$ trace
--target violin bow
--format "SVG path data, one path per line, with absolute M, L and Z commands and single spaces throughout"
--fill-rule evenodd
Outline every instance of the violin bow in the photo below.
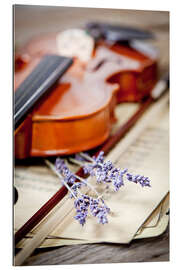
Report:
M 97 156 L 100 151 L 103 151 L 106 156 L 109 152 L 119 141 L 134 125 L 137 121 L 149 107 L 149 106 L 161 97 L 168 88 L 169 84 L 169 74 L 167 74 L 160 80 L 159 80 L 153 89 L 151 93 L 151 96 L 148 97 L 146 101 L 142 103 L 140 107 L 134 114 L 126 123 L 119 127 L 119 128 L 115 134 L 110 136 L 108 140 L 93 154 L 93 156 Z M 15 240 L 14 238 L 15 245 L 21 241 L 25 236 L 28 233 L 55 207 L 60 201 L 64 198 L 68 191 L 66 187 L 62 186 L 36 213 L 15 233 Z M 81 167 L 76 173 L 76 175 L 80 176 L 84 176 L 83 170 Z

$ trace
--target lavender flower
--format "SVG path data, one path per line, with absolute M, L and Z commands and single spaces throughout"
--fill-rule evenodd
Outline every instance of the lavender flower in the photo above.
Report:
M 90 201 L 90 208 L 89 206 L 92 215 L 95 216 L 96 216 L 97 212 L 97 208 L 99 204 L 99 199 L 95 199 L 91 198 Z
M 113 165 L 111 161 L 106 161 L 108 162 L 104 162 L 103 165 L 103 169 L 107 171 L 109 171 L 113 169 Z
M 75 159 L 79 161 L 85 161 L 85 159 L 79 154 L 75 154 Z
M 71 185 L 72 184 L 74 183 L 76 179 L 75 178 L 73 174 L 69 171 L 66 175 L 64 179 L 64 181 Z
M 76 209 L 76 216 L 74 218 L 79 221 L 79 223 L 83 226 L 85 224 L 88 213 L 88 209 L 90 202 L 90 197 L 86 195 L 82 194 L 83 195 L 79 198 L 78 198 L 74 201 L 74 205 Z
M 119 175 L 118 176 L 113 182 L 113 186 L 114 184 L 115 191 L 117 191 L 121 188 L 120 187 L 124 185 L 123 178 L 123 177 L 121 174 Z
M 98 224 L 99 223 L 103 224 L 108 223 L 107 217 L 107 213 L 105 209 L 104 208 L 100 208 L 99 207 L 97 216 L 98 220 Z
M 92 159 L 93 161 L 92 163 L 88 164 L 83 167 L 85 174 L 90 174 L 92 176 L 96 176 L 97 182 L 100 183 L 105 182 L 109 182 L 108 176 L 108 172 L 113 168 L 113 165 L 111 161 L 104 162 L 104 156 L 103 158 L 104 152 L 101 151 L 97 157 Z
M 151 187 L 150 183 L 150 179 L 147 177 L 139 175 L 135 175 L 128 173 L 126 174 L 127 180 L 128 180 L 137 184 L 138 182 L 143 188 L 144 186 Z
M 93 160 L 92 161 L 92 162 L 88 164 L 86 164 L 83 168 L 85 173 L 88 174 L 95 176 L 94 175 L 94 169 L 99 168 L 99 164 L 103 164 L 104 159 L 103 154 L 104 156 L 104 152 L 101 151 L 98 155 L 97 157 L 90 158 L 87 154 L 87 159 Z
M 95 174 L 97 182 L 100 183 L 104 182 L 105 183 L 110 183 L 111 181 L 108 175 L 109 174 L 109 170 L 110 172 L 113 168 L 113 165 L 111 161 L 106 161 L 108 162 L 104 162 L 103 164 L 98 164 L 97 167 Z
M 59 158 L 57 158 L 55 162 L 55 167 L 57 171 L 61 173 L 61 171 L 65 164 L 64 160 L 63 160 Z
M 105 204 L 103 199 L 99 200 L 100 199 L 95 199 L 91 198 L 90 203 L 90 210 L 92 214 L 92 215 L 98 218 L 98 223 L 99 223 L 103 224 L 108 223 L 107 215 L 110 211 L 110 207 L 109 209 Z
M 76 209 L 80 207 L 83 203 L 83 199 L 81 197 L 79 198 L 78 198 L 74 201 L 74 205 Z
M 104 201 L 98 193 L 93 186 L 84 179 L 72 173 L 67 166 L 64 161 L 57 157 L 55 164 L 55 169 L 62 175 L 64 184 L 70 192 L 70 197 L 74 199 L 74 206 L 76 210 L 76 214 L 74 218 L 84 227 L 85 222 L 89 212 L 93 216 L 97 218 L 99 224 L 104 224 L 108 223 L 107 214 L 111 211 L 106 205 Z M 124 178 L 126 177 L 127 180 L 137 184 L 139 184 L 143 187 L 150 187 L 150 179 L 147 177 L 139 175 L 134 175 L 130 173 L 125 169 L 116 168 L 111 161 L 104 161 L 104 154 L 101 150 L 97 157 L 92 158 L 87 155 L 82 153 L 76 156 L 76 160 L 83 161 L 88 161 L 88 163 L 83 166 L 84 173 L 93 176 L 95 176 L 98 183 L 105 183 L 107 188 L 112 184 L 116 193 L 124 184 Z M 88 185 L 96 194 L 97 198 L 91 197 L 87 195 L 81 193 L 80 189 L 83 185 Z M 80 182 L 76 182 L 76 179 L 80 180 Z
M 107 179 L 108 181 L 108 171 L 103 169 L 104 168 L 99 167 L 101 168 L 97 168 L 95 172 L 96 179 L 98 183 L 106 182 Z
M 89 164 L 84 166 L 84 171 L 92 176 L 96 176 L 96 179 L 98 183 L 112 183 L 114 187 L 114 190 L 117 191 L 124 185 L 124 176 L 126 176 L 127 180 L 131 181 L 135 183 L 139 183 L 143 188 L 145 186 L 150 187 L 150 181 L 148 177 L 146 177 L 139 175 L 133 175 L 129 173 L 127 169 L 121 170 L 118 168 L 114 167 L 111 161 L 104 161 L 104 152 L 101 151 L 98 155 L 97 157 L 91 158 L 88 155 L 87 158 L 88 159 L 93 161 Z M 85 154 L 83 154 L 83 158 L 85 158 Z
M 96 163 L 97 164 L 105 162 L 104 161 L 104 152 L 102 151 L 101 150 L 96 158 L 93 158 Z
M 96 164 L 88 163 L 90 164 L 85 165 L 83 168 L 84 173 L 87 174 L 91 174 L 89 175 L 94 176 L 95 175 L 93 170 L 96 168 Z
M 66 165 L 64 161 L 65 160 L 63 160 L 59 158 L 57 158 L 55 163 L 55 167 L 57 171 L 63 175 L 64 179 L 64 181 L 68 184 L 72 185 L 75 181 L 75 177 L 74 176 L 70 171 L 68 167 Z
M 77 197 L 78 195 L 78 189 L 80 189 L 82 185 L 82 183 L 78 182 L 74 182 L 72 186 L 71 185 L 71 189 L 72 189 L 75 196 Z M 74 195 L 70 194 L 70 198 L 73 198 L 73 196 Z
M 76 214 L 76 216 L 74 218 L 79 221 L 79 223 L 83 226 L 84 225 L 86 221 L 87 213 L 88 212 L 77 209 Z
M 138 181 L 138 182 L 142 187 L 147 186 L 147 187 L 151 187 L 149 178 L 144 176 L 142 176 Z
M 117 168 L 113 168 L 110 172 L 109 177 L 112 182 L 114 186 L 115 191 L 118 191 L 120 187 L 124 185 L 124 181 L 123 178 L 126 173 L 127 173 L 127 169 L 121 170 Z
M 98 220 L 98 222 L 104 224 L 108 222 L 107 218 L 107 214 L 110 210 L 105 204 L 103 200 L 98 198 L 96 199 L 87 195 L 83 194 L 79 191 L 82 185 L 88 185 L 94 191 L 97 196 L 99 196 L 98 192 L 88 183 L 83 179 L 82 179 L 78 176 L 74 175 L 69 169 L 64 162 L 64 161 L 58 158 L 55 163 L 55 169 L 53 168 L 57 174 L 57 175 L 61 174 L 63 178 L 63 182 L 70 192 L 70 197 L 75 199 L 74 202 L 74 206 L 76 210 L 76 214 L 74 218 L 79 221 L 79 223 L 83 226 L 85 224 L 89 209 L 93 216 L 97 216 Z M 76 178 L 77 178 L 82 182 L 75 182 Z M 53 166 L 48 161 L 48 165 Z M 110 166 L 109 162 L 106 166 Z

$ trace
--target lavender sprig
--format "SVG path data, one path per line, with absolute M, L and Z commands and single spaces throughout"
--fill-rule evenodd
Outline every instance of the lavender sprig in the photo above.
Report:
M 150 179 L 147 177 L 139 175 L 133 175 L 129 173 L 127 173 L 126 176 L 127 176 L 127 180 L 128 180 L 137 184 L 138 183 L 143 187 L 148 186 L 146 187 L 151 187 L 150 183 Z
M 101 151 L 98 155 L 99 156 L 91 158 L 89 155 L 82 153 L 79 154 L 80 157 L 91 162 L 91 163 L 86 164 L 83 166 L 84 172 L 96 177 L 97 183 L 112 183 L 114 187 L 114 190 L 117 191 L 123 186 L 124 186 L 124 178 L 125 176 L 127 180 L 137 184 L 138 183 L 143 187 L 151 187 L 150 183 L 150 179 L 147 177 L 139 175 L 134 175 L 128 172 L 128 169 L 121 169 L 114 167 L 114 166 L 111 161 L 104 161 L 104 152 Z
M 55 164 L 55 168 L 47 159 L 46 162 L 53 170 L 59 177 L 63 183 L 68 189 L 70 192 L 70 198 L 74 198 L 74 206 L 76 210 L 76 214 L 74 218 L 83 226 L 86 222 L 86 219 L 89 213 L 98 218 L 98 222 L 102 224 L 108 223 L 107 214 L 108 214 L 110 210 L 106 205 L 104 201 L 101 197 L 103 197 L 95 190 L 96 189 L 83 179 L 78 176 L 73 174 L 69 169 L 65 163 L 64 161 L 59 158 L 57 158 Z M 98 198 L 94 198 L 90 196 L 81 193 L 80 189 L 83 185 L 87 185 L 93 190 L 97 197 Z M 76 178 L 80 180 L 82 182 L 75 182 Z M 93 210 L 93 206 L 95 207 Z
M 76 214 L 74 218 L 83 226 L 86 222 L 88 214 L 90 214 L 98 219 L 98 223 L 104 224 L 108 223 L 107 215 L 111 211 L 106 205 L 102 197 L 90 183 L 86 179 L 82 178 L 77 175 L 73 174 L 69 169 L 63 159 L 57 158 L 53 169 L 70 192 L 70 198 L 74 198 L 74 206 L 76 210 Z M 84 173 L 95 177 L 98 184 L 105 183 L 107 188 L 111 184 L 116 192 L 124 185 L 125 178 L 129 181 L 134 183 L 139 184 L 143 187 L 151 187 L 149 178 L 144 176 L 138 175 L 134 175 L 128 172 L 128 169 L 124 169 L 116 168 L 111 161 L 104 161 L 104 153 L 101 151 L 98 156 L 93 158 L 86 154 L 82 153 L 76 155 L 76 159 L 69 159 L 72 161 L 82 166 L 82 161 L 86 162 L 83 167 Z M 89 186 L 92 191 L 94 191 L 96 198 L 81 193 L 81 188 L 84 184 L 84 186 Z M 76 182 L 77 178 L 80 182 Z M 46 163 L 50 163 L 49 161 Z M 53 166 L 51 163 L 51 167 Z

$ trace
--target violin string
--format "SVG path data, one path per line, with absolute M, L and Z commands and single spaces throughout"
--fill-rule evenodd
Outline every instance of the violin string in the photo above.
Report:
M 42 75 L 45 75 L 47 71 L 53 67 L 54 63 L 55 62 L 50 63 L 49 65 L 45 66 L 45 70 L 44 67 L 44 58 L 38 65 L 32 73 L 25 79 L 17 90 L 16 89 L 15 95 L 15 99 L 17 99 L 17 103 L 16 101 L 15 105 L 17 108 L 19 104 L 28 93 L 31 96 L 32 93 L 29 91 L 29 87 L 33 88 L 35 85 L 39 80 Z M 32 79 L 35 77 L 35 80 Z M 43 70 L 43 74 L 42 72 Z
M 38 76 L 37 77 L 33 84 L 31 84 L 31 89 L 25 88 L 29 90 L 28 91 L 26 90 L 23 96 L 17 104 L 15 102 L 15 112 L 14 119 L 16 120 L 15 122 L 19 120 L 23 114 L 24 113 L 32 106 L 34 102 L 36 102 L 39 97 L 60 77 L 61 77 L 66 70 L 70 65 L 72 63 L 70 59 L 68 58 L 64 58 L 63 56 L 63 61 L 59 62 L 59 59 L 53 59 L 57 61 L 51 65 L 47 67 L 43 74 L 42 73 Z M 34 76 L 38 73 L 34 72 L 33 74 L 31 73 L 30 77 L 27 78 L 27 81 L 31 81 Z M 21 89 L 19 90 L 24 89 L 24 85 L 23 84 Z M 39 89 L 37 85 L 37 84 L 39 81 Z M 34 92 L 33 96 L 32 92 Z M 39 68 L 38 66 L 37 71 Z M 26 86 L 26 81 L 25 84 Z

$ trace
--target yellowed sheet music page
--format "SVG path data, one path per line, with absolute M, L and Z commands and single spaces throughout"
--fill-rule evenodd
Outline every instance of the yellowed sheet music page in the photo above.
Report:
M 112 215 L 109 216 L 109 224 L 102 226 L 101 224 L 97 224 L 94 218 L 89 217 L 85 226 L 81 227 L 73 218 L 75 214 L 73 210 L 71 215 L 61 223 L 51 235 L 58 236 L 65 238 L 86 239 L 88 240 L 113 242 L 122 243 L 127 243 L 132 240 L 133 237 L 137 231 L 147 218 L 157 206 L 167 193 L 169 189 L 169 159 L 168 118 L 168 106 L 166 105 L 161 112 L 161 113 L 154 118 L 152 120 L 136 141 L 132 143 L 124 153 L 118 156 L 118 147 L 121 151 L 121 147 L 124 142 L 123 140 L 117 145 L 107 158 L 110 156 L 112 161 L 120 167 L 129 167 L 131 171 L 137 173 L 149 176 L 151 180 L 152 188 L 143 188 L 127 181 L 126 185 L 118 192 L 113 194 L 106 195 L 106 202 L 112 211 Z
M 18 191 L 18 200 L 15 206 L 14 211 L 15 218 L 14 219 L 14 229 L 17 230 L 37 211 L 38 211 L 41 206 L 54 195 L 56 191 L 60 188 L 61 184 L 57 177 L 52 174 L 46 166 L 40 166 L 30 166 L 29 167 L 19 166 L 15 169 L 15 186 Z
M 165 197 L 165 198 L 162 202 L 155 210 L 147 220 L 141 227 L 135 235 L 133 239 L 137 239 L 153 237 L 157 236 L 161 234 L 166 230 L 169 220 L 169 215 L 167 214 L 169 207 L 169 192 Z M 60 237 L 50 235 L 46 237 L 46 238 L 43 242 L 39 247 L 40 248 L 52 247 L 59 246 L 70 245 L 83 244 L 94 243 L 94 241 L 87 240 L 69 239 L 64 238 L 64 239 Z M 33 233 L 29 233 L 28 236 L 18 243 L 17 247 L 22 248 L 26 245 L 27 242 L 31 240 L 31 239 L 34 235 Z
M 18 200 L 15 206 L 14 211 L 15 216 L 14 221 L 15 223 L 14 228 L 16 232 L 35 212 L 39 210 L 42 205 L 55 194 L 62 185 L 58 178 L 50 171 L 47 167 L 43 161 L 39 164 L 23 165 L 17 165 L 15 168 L 15 175 L 14 184 L 18 191 Z M 116 107 L 117 121 L 113 128 L 113 132 L 115 132 L 117 128 L 128 120 L 138 108 L 140 106 L 134 102 L 130 104 L 121 104 Z M 75 172 L 78 167 L 70 165 L 70 169 Z
M 113 212 L 109 217 L 109 224 L 103 225 L 96 223 L 95 219 L 89 217 L 85 226 L 81 227 L 73 218 L 75 214 L 73 210 L 69 216 L 51 233 L 51 235 L 65 238 L 84 239 L 98 242 L 102 241 L 124 243 L 131 241 L 137 231 L 167 193 L 169 189 L 169 171 L 168 173 L 169 164 L 168 159 L 169 155 L 168 144 L 169 144 L 168 137 L 168 107 L 166 104 L 158 115 L 146 124 L 147 126 L 143 132 L 138 136 L 138 138 L 125 148 L 126 142 L 126 137 L 112 150 L 107 158 L 112 160 L 116 164 L 121 167 L 128 167 L 131 172 L 142 174 L 149 176 L 152 182 L 152 188 L 143 188 L 127 181 L 118 193 L 106 194 L 106 202 Z M 29 195 L 33 201 L 34 207 L 27 213 L 27 208 L 22 206 L 20 199 L 15 207 L 17 216 L 16 229 L 33 214 L 37 207 L 37 211 L 41 205 L 50 198 L 50 194 L 52 191 L 52 196 L 59 187 L 59 181 L 46 167 L 44 173 L 42 173 L 44 181 L 47 180 L 46 184 L 40 181 L 36 187 L 34 193 L 37 199 L 36 201 L 33 194 Z M 17 169 L 17 179 L 16 183 L 23 184 L 19 177 L 21 173 L 26 178 L 24 170 Z M 50 192 L 41 192 L 44 184 L 47 189 L 52 188 Z M 28 196 L 28 192 L 29 188 L 27 184 L 27 189 L 25 193 L 23 188 L 23 196 Z M 52 185 L 48 185 L 48 179 L 52 177 Z M 72 200 L 68 200 L 64 203 L 72 204 Z M 39 185 L 39 194 L 37 191 Z M 22 218 L 19 217 L 22 212 Z M 47 173 L 47 179 L 45 176 Z

